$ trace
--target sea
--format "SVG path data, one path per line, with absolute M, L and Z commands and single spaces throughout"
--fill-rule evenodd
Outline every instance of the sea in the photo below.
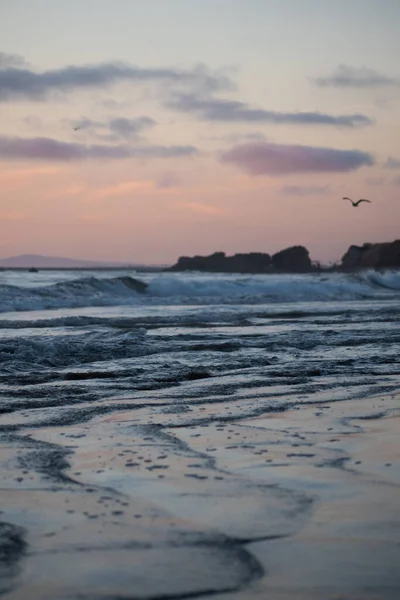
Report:
M 286 409 L 295 405 L 344 400 L 391 392 L 400 388 L 400 271 L 343 273 L 255 275 L 122 271 L 45 270 L 36 272 L 6 270 L 0 273 L 0 409 L 3 414 L 15 413 L 15 423 L 75 423 L 90 419 L 93 415 L 116 411 L 122 406 L 135 408 L 149 402 L 169 413 L 169 424 L 188 424 L 202 421 L 201 412 L 192 408 L 209 405 L 208 418 L 222 419 L 219 408 L 229 399 L 229 419 L 234 420 Z M 143 294 L 134 289 L 134 280 L 145 282 L 148 286 Z
M 0 271 L 0 593 L 8 600 L 126 599 L 149 600 L 207 597 L 240 600 L 267 598 L 367 598 L 398 599 L 398 503 L 397 420 L 382 418 L 394 415 L 400 382 L 400 271 L 379 272 L 248 275 L 162 272 L 50 270 L 36 272 Z M 373 427 L 362 441 L 360 435 L 372 423 Z

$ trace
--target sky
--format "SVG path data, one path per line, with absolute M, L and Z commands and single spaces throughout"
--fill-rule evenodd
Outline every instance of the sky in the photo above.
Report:
M 261 251 L 271 253 L 296 244 L 307 246 L 312 259 L 326 263 L 339 260 L 350 244 L 391 241 L 400 237 L 400 71 L 399 0 L 150 0 L 0 0 L 0 258 L 24 253 L 146 264 L 171 264 L 181 255 Z M 354 209 L 342 196 L 371 199 Z

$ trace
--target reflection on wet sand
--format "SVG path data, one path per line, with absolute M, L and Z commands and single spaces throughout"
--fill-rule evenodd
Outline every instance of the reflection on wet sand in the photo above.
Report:
M 398 513 L 400 498 L 400 452 L 398 442 L 398 397 L 390 396 L 316 404 L 249 418 L 237 411 L 234 420 L 221 419 L 194 406 L 190 412 L 163 413 L 163 406 L 142 408 L 150 418 L 138 417 L 137 410 L 122 410 L 75 425 L 9 429 L 2 442 L 2 504 L 0 542 L 14 560 L 1 561 L 2 589 L 7 600 L 86 598 L 180 598 L 204 595 L 216 598 L 332 599 L 394 600 L 399 594 L 400 524 Z M 229 408 L 229 398 L 218 407 L 224 416 Z

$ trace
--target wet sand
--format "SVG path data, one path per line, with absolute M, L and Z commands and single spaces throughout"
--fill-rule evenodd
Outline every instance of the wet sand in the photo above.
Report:
M 227 414 L 230 402 L 218 407 L 223 418 L 217 419 L 214 406 L 200 408 L 192 421 L 170 421 L 170 415 L 156 406 L 140 410 L 118 410 L 77 424 L 37 425 L 34 418 L 22 428 L 16 428 L 11 415 L 2 415 L 0 513 L 0 590 L 6 600 L 129 599 L 164 599 L 205 597 L 238 600 L 272 598 L 276 600 L 394 600 L 400 597 L 400 394 L 301 406 L 287 411 L 231 420 Z

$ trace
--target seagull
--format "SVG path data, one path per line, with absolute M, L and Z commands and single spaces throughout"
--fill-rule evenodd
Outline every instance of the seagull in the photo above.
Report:
M 75 131 L 78 131 L 80 128 L 78 125 L 77 127 L 73 127 L 74 132 Z
M 347 197 L 344 197 L 341 199 L 348 200 L 352 203 L 353 207 L 357 207 L 360 203 L 364 202 L 371 203 L 371 201 L 366 199 L 359 199 L 358 201 L 354 202 L 351 198 Z

